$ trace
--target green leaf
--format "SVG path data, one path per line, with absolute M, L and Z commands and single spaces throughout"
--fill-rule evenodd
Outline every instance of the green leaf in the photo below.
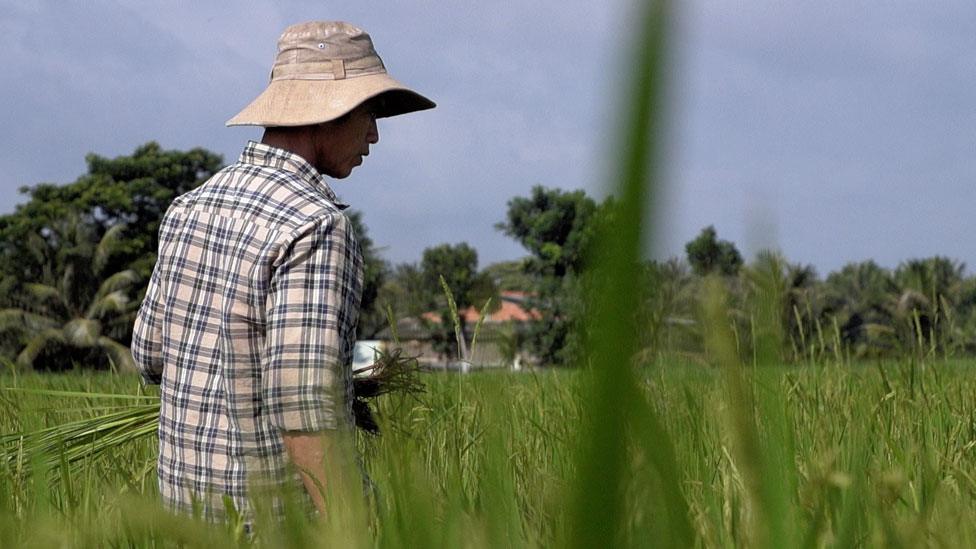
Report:
M 96 320 L 86 319 L 73 319 L 66 324 L 63 330 L 64 336 L 68 343 L 76 347 L 91 347 L 95 346 L 101 334 L 101 323 Z
M 129 348 L 105 336 L 100 336 L 97 341 L 97 345 L 110 357 L 112 363 L 117 371 L 124 372 L 137 372 L 138 370 Z
M 19 367 L 27 369 L 33 369 L 37 357 L 47 348 L 51 345 L 58 344 L 63 345 L 67 344 L 67 340 L 62 330 L 56 329 L 46 329 L 33 337 L 19 354 L 16 361 Z
M 90 319 L 104 319 L 114 313 L 121 313 L 126 311 L 126 308 L 130 301 L 129 297 L 125 291 L 119 290 L 110 293 L 92 302 L 85 314 L 85 318 Z

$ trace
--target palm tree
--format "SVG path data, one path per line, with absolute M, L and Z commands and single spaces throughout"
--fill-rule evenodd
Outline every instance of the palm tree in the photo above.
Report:
M 899 344 L 896 330 L 898 315 L 897 309 L 898 287 L 889 271 L 870 260 L 845 265 L 840 271 L 831 273 L 825 281 L 824 312 L 826 317 L 836 321 L 842 342 L 850 346 L 857 356 L 876 355 L 891 350 Z
M 128 347 L 121 341 L 127 341 L 139 303 L 130 298 L 130 291 L 141 281 L 135 270 L 125 269 L 106 276 L 113 255 L 118 249 L 124 229 L 122 225 L 113 226 L 97 241 L 92 227 L 75 217 L 69 217 L 40 234 L 32 235 L 30 250 L 44 267 L 40 280 L 13 284 L 16 291 L 12 307 L 0 310 L 0 331 L 21 344 L 15 361 L 19 367 L 27 369 L 63 369 L 73 362 L 98 365 L 110 365 L 123 370 L 134 370 L 135 366 Z
M 903 263 L 895 270 L 894 278 L 900 289 L 897 310 L 902 320 L 903 327 L 911 341 L 922 341 L 928 348 L 943 347 L 950 342 L 946 339 L 951 336 L 952 311 L 960 303 L 964 280 L 964 264 L 941 256 L 935 256 L 927 259 L 914 259 Z
M 639 314 L 637 325 L 642 361 L 649 361 L 665 351 L 689 355 L 698 355 L 701 347 L 701 335 L 696 316 L 699 305 L 698 300 L 700 280 L 691 274 L 689 266 L 681 260 L 674 257 L 662 262 L 650 261 L 643 264 Z
M 813 266 L 808 264 L 790 263 L 780 251 L 761 250 L 754 261 L 745 272 L 748 292 L 752 294 L 753 299 L 762 298 L 761 293 L 766 292 L 765 298 L 774 309 L 769 311 L 770 316 L 764 320 L 768 324 L 778 323 L 782 330 L 778 336 L 785 346 L 784 350 L 791 350 L 794 358 L 808 357 L 815 347 L 814 342 L 822 339 L 822 327 L 819 322 L 822 309 L 821 288 L 816 270 Z M 753 308 L 762 302 L 753 303 Z

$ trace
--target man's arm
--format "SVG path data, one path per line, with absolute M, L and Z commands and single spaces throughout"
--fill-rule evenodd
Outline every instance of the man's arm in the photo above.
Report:
M 289 244 L 287 254 L 275 268 L 268 294 L 266 334 L 266 360 L 262 377 L 262 399 L 271 423 L 280 430 L 290 459 L 301 471 L 306 488 L 321 511 L 325 508 L 321 491 L 343 481 L 342 469 L 349 460 L 340 442 L 350 428 L 345 399 L 351 376 L 346 365 L 340 363 L 341 337 L 356 313 L 356 287 L 361 284 L 353 255 L 357 250 L 348 219 L 338 213 L 300 230 Z
M 160 384 L 163 369 L 162 350 L 162 332 L 161 325 L 163 313 L 163 309 L 160 298 L 159 278 L 160 262 L 158 259 L 152 273 L 146 295 L 138 313 L 135 321 L 131 343 L 131 351 L 137 367 L 146 383 L 151 384 Z
M 324 516 L 326 510 L 325 495 L 329 489 L 343 486 L 347 478 L 344 465 L 346 461 L 339 438 L 341 435 L 334 431 L 310 432 L 282 431 L 284 444 L 290 460 L 297 468 L 302 478 L 304 485 L 320 514 Z

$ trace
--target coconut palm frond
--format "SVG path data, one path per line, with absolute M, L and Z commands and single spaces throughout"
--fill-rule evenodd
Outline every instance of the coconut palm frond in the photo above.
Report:
M 76 296 L 75 287 L 75 283 L 78 277 L 77 276 L 75 265 L 72 263 L 68 262 L 64 267 L 60 281 L 60 294 L 63 301 L 67 301 L 72 296 Z
M 0 333 L 12 330 L 25 330 L 38 331 L 46 329 L 53 329 L 60 326 L 60 322 L 54 319 L 44 315 L 29 312 L 22 309 L 10 308 L 0 310 Z
M 32 259 L 39 264 L 44 264 L 47 259 L 47 255 L 50 249 L 47 241 L 38 234 L 33 232 L 28 234 L 27 239 L 27 250 L 33 257 Z
M 37 358 L 48 346 L 55 344 L 67 345 L 67 340 L 62 330 L 51 328 L 43 330 L 31 339 L 25 347 L 19 354 L 16 360 L 18 366 L 27 369 L 32 369 Z
M 28 283 L 23 285 L 29 297 L 40 306 L 59 311 L 64 312 L 68 311 L 68 305 L 65 300 L 64 295 L 55 287 L 46 284 L 36 283 Z
M 928 297 L 921 292 L 910 288 L 903 291 L 898 298 L 897 305 L 897 310 L 900 314 L 907 315 L 916 310 L 925 311 L 930 310 L 931 303 Z
M 79 318 L 72 320 L 66 324 L 63 329 L 63 333 L 65 338 L 70 345 L 83 348 L 92 347 L 96 346 L 102 331 L 101 323 L 96 320 Z
M 117 224 L 108 229 L 102 237 L 94 250 L 93 259 L 93 268 L 95 273 L 101 273 L 116 250 L 125 230 L 125 224 Z
M 111 314 L 124 312 L 130 301 L 128 294 L 122 290 L 118 290 L 103 296 L 90 304 L 85 314 L 85 318 L 90 319 L 103 319 Z
M 137 368 L 129 348 L 114 340 L 105 336 L 100 336 L 97 341 L 97 345 L 110 359 L 117 371 L 124 372 L 138 372 Z
M 96 301 L 112 293 L 129 289 L 140 282 L 140 277 L 136 271 L 131 269 L 127 269 L 116 273 L 105 279 L 100 285 L 93 300 Z

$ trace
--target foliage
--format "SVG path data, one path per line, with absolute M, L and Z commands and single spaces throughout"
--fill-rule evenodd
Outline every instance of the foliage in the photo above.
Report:
M 429 299 L 428 303 L 439 311 L 440 323 L 430 323 L 433 336 L 435 350 L 445 356 L 463 356 L 462 350 L 458 347 L 460 339 L 454 332 L 455 329 L 463 334 L 466 329 L 464 316 L 452 315 L 452 306 L 456 308 L 453 312 L 463 311 L 471 306 L 480 306 L 489 300 L 498 301 L 494 283 L 488 275 L 478 271 L 478 262 L 477 251 L 464 242 L 455 245 L 443 244 L 425 249 L 420 264 L 421 293 Z M 456 318 L 457 326 L 452 321 L 452 316 Z
M 496 294 L 494 283 L 485 273 L 478 271 L 478 252 L 465 242 L 454 245 L 444 244 L 424 249 L 420 266 L 424 292 L 431 296 L 442 296 L 440 277 L 443 277 L 453 296 L 459 310 L 463 310 L 473 305 L 479 305 Z
M 135 149 L 132 155 L 110 159 L 93 154 L 86 156 L 87 172 L 75 181 L 64 185 L 45 183 L 19 189 L 29 200 L 17 206 L 14 213 L 0 216 L 0 273 L 27 281 L 41 280 L 45 263 L 36 257 L 37 239 L 45 240 L 48 246 L 57 247 L 57 235 L 53 230 L 54 225 L 67 217 L 75 217 L 99 238 L 112 227 L 124 223 L 125 229 L 118 237 L 118 254 L 106 268 L 110 273 L 130 266 L 147 281 L 155 259 L 159 224 L 170 203 L 175 197 L 196 187 L 219 169 L 222 164 L 221 156 L 199 148 L 188 151 L 163 150 L 156 142 L 150 142 Z
M 976 278 L 967 276 L 961 263 L 940 256 L 908 260 L 892 271 L 872 261 L 851 262 L 821 280 L 813 266 L 791 263 L 779 252 L 761 251 L 752 263 L 741 268 L 736 276 L 719 276 L 719 283 L 727 290 L 728 317 L 739 352 L 746 358 L 754 355 L 757 317 L 750 307 L 756 295 L 767 290 L 775 295 L 777 323 L 782 334 L 781 359 L 793 361 L 817 360 L 847 354 L 858 357 L 933 356 L 962 356 L 976 352 Z M 638 325 L 644 356 L 667 354 L 703 357 L 701 302 L 705 282 L 710 278 L 688 273 L 685 264 L 674 258 L 663 263 L 646 262 Z
M 582 271 L 585 260 L 585 255 L 593 235 L 594 227 L 591 221 L 597 211 L 597 204 L 581 190 L 571 191 L 534 186 L 529 197 L 516 197 L 509 200 L 506 221 L 497 224 L 496 228 L 517 241 L 530 252 L 531 257 L 526 263 L 527 270 L 537 275 L 559 278 Z
M 359 319 L 357 327 L 357 337 L 361 339 L 370 339 L 386 327 L 386 312 L 381 308 L 379 298 L 380 290 L 388 278 L 390 269 L 387 263 L 381 256 L 373 241 L 368 234 L 368 230 L 363 220 L 363 212 L 355 211 L 348 211 L 347 215 L 356 233 L 364 263 L 364 277 Z
M 515 197 L 508 202 L 506 221 L 495 225 L 499 230 L 518 241 L 531 255 L 522 261 L 524 272 L 531 284 L 527 306 L 540 312 L 541 320 L 531 323 L 526 335 L 526 342 L 529 352 L 542 364 L 572 364 L 578 360 L 582 334 L 580 330 L 584 306 L 579 291 L 583 282 L 579 279 L 587 259 L 588 250 L 592 246 L 599 218 L 608 207 L 598 205 L 581 190 L 571 192 L 534 186 L 529 197 Z
M 430 310 L 435 300 L 430 289 L 425 288 L 424 278 L 418 265 L 414 263 L 401 263 L 394 267 L 378 292 L 378 302 L 380 307 L 391 310 L 393 318 L 415 318 Z
M 0 336 L 0 355 L 11 357 L 20 352 L 20 363 L 48 362 L 59 369 L 72 364 L 105 364 L 107 355 L 127 364 L 128 351 L 124 348 L 131 336 L 132 315 L 140 293 L 138 284 L 147 282 L 155 260 L 158 226 L 172 198 L 197 186 L 217 170 L 222 161 L 218 155 L 199 148 L 188 151 L 164 151 L 154 141 L 138 147 L 132 155 L 109 159 L 93 154 L 86 156 L 88 172 L 66 186 L 46 183 L 20 189 L 29 198 L 11 214 L 0 216 L 0 308 L 5 308 Z
M 821 362 L 808 369 L 778 369 L 759 395 L 777 391 L 786 400 L 779 414 L 790 428 L 786 439 L 767 431 L 774 419 L 755 400 L 746 408 L 770 445 L 790 446 L 799 476 L 780 512 L 796 518 L 793 528 L 804 539 L 838 539 L 850 514 L 861 515 L 853 527 L 866 546 L 967 546 L 976 540 L 975 486 L 968 474 L 976 465 L 966 437 L 956 436 L 970 425 L 969 410 L 976 408 L 976 380 L 973 362 L 915 364 L 906 360 L 874 364 Z M 362 439 L 365 469 L 379 486 L 373 529 L 364 528 L 360 546 L 499 546 L 495 536 L 515 536 L 501 546 L 559 546 L 557 538 L 568 525 L 566 488 L 578 479 L 573 457 L 579 443 L 585 371 L 551 371 L 519 375 L 472 374 L 465 377 L 425 374 L 428 391 L 419 401 L 380 397 L 379 419 L 384 435 Z M 43 540 L 67 540 L 59 546 L 160 546 L 193 528 L 187 547 L 218 539 L 235 546 L 233 529 L 199 524 L 189 517 L 179 517 L 179 528 L 137 528 L 151 516 L 167 516 L 157 501 L 155 474 L 156 445 L 152 438 L 112 447 L 95 458 L 62 465 L 56 453 L 46 471 L 33 476 L 25 469 L 0 465 L 0 543 L 5 547 L 36 546 Z M 755 519 L 758 502 L 749 482 L 749 465 L 736 450 L 741 442 L 733 420 L 736 402 L 730 398 L 725 371 L 670 360 L 643 371 L 642 387 L 675 445 L 678 485 L 688 501 L 697 546 L 756 546 L 764 525 Z M 96 393 L 140 394 L 135 376 L 77 374 L 2 376 L 0 386 L 91 392 L 83 404 L 75 398 L 0 391 L 0 434 L 62 425 L 105 413 L 107 405 L 120 412 L 136 409 Z M 622 513 L 631 526 L 624 532 L 630 546 L 646 540 L 659 518 L 646 512 L 652 487 L 639 474 L 648 467 L 642 453 L 634 450 L 635 475 Z M 314 532 L 327 540 L 332 525 Z M 272 540 L 256 540 L 257 546 L 273 545 Z
M 855 350 L 857 355 L 877 354 L 892 350 L 897 343 L 895 328 L 896 303 L 898 288 L 890 273 L 872 260 L 845 265 L 839 272 L 831 273 L 825 281 L 825 312 L 831 316 L 838 327 L 841 341 Z
M 716 229 L 712 226 L 708 226 L 702 230 L 694 240 L 688 242 L 685 247 L 689 263 L 696 274 L 702 276 L 715 273 L 727 276 L 734 276 L 742 265 L 743 261 L 740 253 L 732 242 L 718 239 Z
M 38 247 L 31 250 L 42 267 L 42 279 L 19 283 L 19 291 L 10 299 L 19 306 L 0 310 L 0 332 L 5 333 L 8 347 L 16 347 L 18 365 L 22 368 L 63 369 L 78 361 L 104 367 L 111 364 L 124 369 L 135 369 L 127 345 L 132 323 L 139 303 L 132 299 L 132 293 L 141 281 L 138 273 L 129 268 L 112 274 L 107 271 L 125 226 L 116 225 L 104 233 L 99 241 L 94 240 L 93 228 L 79 221 L 78 217 L 70 217 L 50 223 L 48 239 L 33 239 Z
M 528 258 L 497 262 L 484 267 L 483 271 L 485 275 L 493 281 L 498 291 L 511 291 L 528 292 L 533 289 L 533 278 L 527 272 L 527 262 Z
M 702 345 L 697 324 L 698 311 L 697 296 L 701 285 L 699 278 L 692 276 L 687 265 L 676 257 L 662 262 L 648 261 L 641 264 L 640 282 L 637 298 L 639 304 L 635 327 L 642 355 L 645 360 L 654 356 L 662 349 L 680 350 L 700 349 Z

